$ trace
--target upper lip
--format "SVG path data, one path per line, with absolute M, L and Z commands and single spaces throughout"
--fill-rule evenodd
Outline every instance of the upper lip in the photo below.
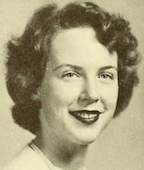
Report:
M 78 110 L 74 111 L 70 111 L 70 113 L 81 113 L 94 114 L 102 114 L 103 112 L 96 110 Z

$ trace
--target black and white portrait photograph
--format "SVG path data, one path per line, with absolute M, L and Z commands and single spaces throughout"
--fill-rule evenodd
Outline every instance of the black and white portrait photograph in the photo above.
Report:
M 53 0 L 1 0 L 0 3 L 0 169 L 5 170 L 144 170 L 144 56 L 144 0 Z

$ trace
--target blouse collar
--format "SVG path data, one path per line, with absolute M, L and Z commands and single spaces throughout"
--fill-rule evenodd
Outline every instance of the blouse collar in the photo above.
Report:
M 50 170 L 65 170 L 60 168 L 58 167 L 57 167 L 54 165 L 52 163 L 43 153 L 35 144 L 31 143 L 29 145 L 32 150 L 36 152 L 39 156 L 45 163 L 49 169 Z M 83 169 L 79 169 L 82 170 L 87 170 L 85 168 L 81 168 Z

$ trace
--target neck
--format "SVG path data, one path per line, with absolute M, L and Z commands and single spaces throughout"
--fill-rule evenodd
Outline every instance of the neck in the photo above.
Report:
M 53 131 L 49 130 L 50 129 L 49 127 L 45 128 L 42 127 L 40 131 L 38 132 L 37 137 L 33 142 L 44 154 L 54 165 L 63 169 L 76 170 L 81 170 L 84 165 L 85 160 L 87 151 L 87 145 L 82 145 L 76 144 L 73 142 L 68 141 L 64 140 L 57 136 L 56 135 Z

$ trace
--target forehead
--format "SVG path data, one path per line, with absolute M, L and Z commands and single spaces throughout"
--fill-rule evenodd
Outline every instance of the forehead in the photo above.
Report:
M 83 60 L 85 63 L 85 60 L 90 61 L 91 59 L 91 63 L 99 62 L 105 64 L 107 63 L 105 62 L 111 62 L 111 63 L 116 65 L 117 63 L 114 58 L 117 58 L 112 56 L 116 56 L 116 53 L 114 53 L 110 54 L 107 48 L 99 42 L 97 38 L 96 33 L 92 28 L 88 27 L 80 27 L 78 28 L 73 28 L 65 30 L 63 30 L 57 33 L 53 39 L 52 44 L 52 60 L 56 59 L 58 63 L 59 62 L 65 62 L 69 64 L 74 64 L 78 63 L 79 65 L 82 64 Z
M 94 28 L 88 27 L 80 27 L 76 28 L 73 28 L 61 30 L 57 32 L 53 39 L 52 44 L 53 49 L 63 48 L 63 44 L 67 44 L 67 47 L 82 46 L 83 44 L 83 48 L 86 44 L 86 43 L 90 43 L 90 41 L 98 42 L 96 35 L 96 32 L 92 29 Z

